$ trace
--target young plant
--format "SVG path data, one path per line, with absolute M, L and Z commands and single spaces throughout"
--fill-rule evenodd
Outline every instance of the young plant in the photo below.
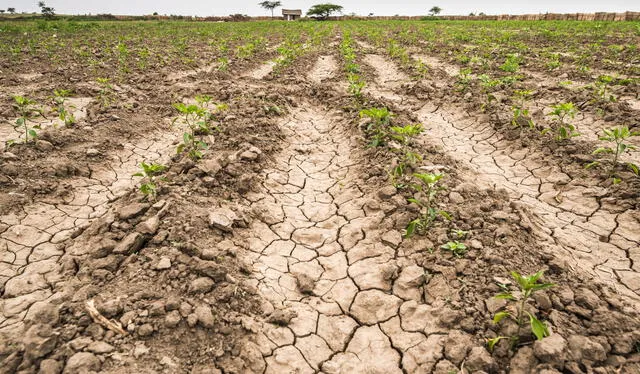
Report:
M 618 100 L 611 92 L 611 87 L 616 80 L 611 76 L 607 75 L 600 75 L 593 84 L 592 88 L 594 95 L 594 103 L 603 103 L 614 102 Z
M 217 59 L 217 68 L 215 68 L 219 71 L 227 71 L 229 66 L 229 59 L 226 57 L 221 57 Z
M 414 173 L 413 176 L 419 182 L 410 185 L 413 189 L 423 196 L 420 198 L 410 198 L 408 201 L 417 205 L 420 207 L 421 213 L 419 217 L 410 222 L 406 229 L 405 237 L 410 237 L 415 233 L 423 234 L 439 216 L 449 220 L 451 219 L 450 215 L 445 211 L 441 210 L 437 207 L 436 199 L 437 193 L 445 187 L 438 186 L 438 182 L 445 176 L 443 174 L 421 173 Z
M 54 95 L 53 99 L 55 106 L 54 110 L 58 115 L 59 119 L 63 122 L 66 127 L 69 127 L 76 124 L 77 120 L 71 111 L 66 107 L 65 103 L 67 99 L 71 94 L 70 90 L 59 89 L 61 90 L 54 90 Z
M 494 97 L 493 92 L 501 85 L 502 81 L 499 79 L 491 79 L 487 74 L 483 74 L 478 77 L 479 81 L 480 80 L 483 93 L 485 94 L 485 102 L 481 104 L 481 109 L 483 112 L 490 108 L 492 102 L 496 100 L 495 95 Z
M 449 251 L 455 256 L 459 258 L 463 257 L 466 252 L 467 248 L 466 245 L 456 240 L 457 241 L 452 241 L 448 242 L 440 247 L 441 249 Z
M 531 330 L 536 339 L 541 340 L 545 337 L 549 336 L 549 331 L 546 325 L 530 313 L 525 310 L 527 302 L 531 299 L 534 293 L 538 291 L 547 289 L 555 285 L 551 283 L 539 283 L 538 281 L 543 274 L 543 270 L 529 276 L 523 276 L 512 270 L 511 275 L 517 283 L 520 292 L 516 294 L 507 291 L 496 295 L 495 298 L 510 301 L 514 303 L 512 310 L 499 312 L 493 317 L 493 321 L 496 325 L 506 318 L 509 318 L 516 322 L 518 327 L 515 335 L 510 337 L 500 336 L 488 340 L 488 347 L 491 351 L 497 342 L 503 339 L 510 338 L 512 349 L 517 345 L 520 339 L 522 329 L 527 323 L 526 319 L 528 319 Z
M 396 188 L 402 188 L 404 185 L 401 180 L 405 174 L 407 167 L 413 168 L 418 162 L 422 161 L 422 156 L 412 150 L 411 145 L 414 138 L 421 134 L 424 130 L 422 124 L 411 124 L 413 125 L 399 126 L 394 126 L 390 127 L 390 137 L 399 143 L 401 147 L 397 150 L 400 152 L 400 161 L 396 166 L 392 168 L 391 174 L 392 182 Z
M 546 66 L 549 71 L 557 70 L 561 66 L 560 57 L 558 54 L 553 54 L 548 57 L 548 61 L 546 62 Z
M 34 106 L 36 102 L 26 97 L 15 95 L 17 96 L 13 96 L 14 102 L 14 107 L 18 113 L 19 117 L 15 120 L 15 128 L 22 127 L 25 133 L 25 143 L 28 143 L 30 139 L 34 141 L 37 139 L 37 134 L 36 129 L 40 129 L 40 125 L 36 125 L 31 128 L 28 127 L 28 122 L 42 115 L 42 111 Z
M 469 233 L 468 231 L 458 229 L 454 229 L 451 231 L 451 235 L 455 238 L 461 240 L 466 239 L 466 238 Z
M 611 146 L 601 147 L 597 149 L 593 152 L 594 155 L 601 154 L 613 154 L 613 160 L 611 164 L 606 170 L 608 177 L 613 179 L 613 183 L 617 184 L 621 182 L 620 178 L 616 176 L 615 172 L 620 156 L 625 153 L 636 149 L 636 147 L 626 142 L 630 137 L 636 136 L 640 136 L 640 132 L 632 131 L 631 132 L 627 126 L 619 126 L 619 127 L 607 129 L 603 129 L 604 135 L 598 138 L 602 141 L 606 141 L 612 144 Z M 638 165 L 629 162 L 625 164 L 634 174 L 639 175 L 639 169 Z M 595 161 L 585 166 L 589 168 L 600 165 L 600 161 Z
M 520 59 L 517 55 L 511 54 L 509 54 L 506 59 L 504 63 L 500 67 L 501 70 L 506 72 L 513 73 L 517 72 L 519 69 Z
M 102 108 L 106 108 L 110 106 L 114 100 L 115 93 L 113 88 L 110 83 L 110 78 L 97 78 L 96 81 L 100 87 L 98 95 L 98 99 L 100 103 Z
M 208 96 L 196 96 L 195 100 L 196 104 L 187 105 L 182 103 L 177 103 L 173 104 L 174 108 L 180 113 L 183 121 L 188 127 L 188 131 L 183 133 L 183 142 L 178 146 L 177 151 L 178 155 L 184 152 L 193 160 L 197 160 L 203 157 L 204 151 L 208 148 L 208 144 L 198 137 L 201 135 L 208 135 L 214 129 L 218 128 L 210 125 L 215 116 L 208 108 L 212 98 Z M 227 110 L 226 104 L 217 104 L 214 108 L 218 111 Z M 179 119 L 180 117 L 177 117 L 174 122 Z
M 456 90 L 460 92 L 462 92 L 466 91 L 469 87 L 469 86 L 472 81 L 472 75 L 471 77 L 472 70 L 469 68 L 465 68 L 460 70 L 458 76 L 457 74 Z
M 514 103 L 512 106 L 512 118 L 511 122 L 513 126 L 518 127 L 525 125 L 533 129 L 535 125 L 530 115 L 529 109 L 527 108 L 526 104 L 529 98 L 533 95 L 533 91 L 527 90 L 515 90 L 513 99 Z
M 158 178 L 158 175 L 163 172 L 166 168 L 165 166 L 160 164 L 154 163 L 149 164 L 142 162 L 140 166 L 141 168 L 140 172 L 133 174 L 133 176 L 138 177 L 142 177 L 142 183 L 139 188 L 142 193 L 150 200 L 155 200 L 157 193 L 157 181 L 163 180 L 162 178 Z
M 415 79 L 426 79 L 429 73 L 429 67 L 422 61 L 418 59 L 414 62 L 413 70 L 416 74 L 416 75 Z
M 546 129 L 541 133 L 545 134 L 550 131 L 555 132 L 555 140 L 560 141 L 581 135 L 576 130 L 575 126 L 567 121 L 569 119 L 573 119 L 578 111 L 572 102 L 568 103 L 561 103 L 553 106 L 550 115 L 553 119 L 553 123 L 551 128 Z
M 365 82 L 360 75 L 353 73 L 349 73 L 347 78 L 348 78 L 349 87 L 348 88 L 348 93 L 352 95 L 357 101 L 361 100 L 363 95 L 362 91 L 365 86 Z
M 373 147 L 381 146 L 385 144 L 389 136 L 388 128 L 392 117 L 393 117 L 393 113 L 386 108 L 368 108 L 360 111 L 359 114 L 360 118 L 368 118 L 369 120 L 365 132 L 371 137 L 371 141 L 368 146 Z

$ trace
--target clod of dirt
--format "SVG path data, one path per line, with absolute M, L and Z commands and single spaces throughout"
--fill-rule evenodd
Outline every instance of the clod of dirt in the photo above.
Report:
M 303 294 L 313 294 L 313 291 L 315 287 L 315 280 L 307 274 L 302 273 L 298 273 L 296 274 L 295 275 L 296 279 L 298 288 Z
M 291 320 L 297 316 L 297 312 L 290 310 L 277 309 L 271 314 L 267 320 L 267 322 L 277 325 L 282 326 L 288 326 Z
M 565 359 L 567 344 L 566 340 L 560 335 L 556 333 L 542 340 L 535 340 L 533 347 L 533 352 L 536 358 L 543 362 L 560 361 L 564 361 Z
M 143 247 L 146 239 L 143 235 L 137 232 L 132 232 L 125 237 L 113 250 L 113 253 L 120 254 L 130 254 L 137 251 Z
M 207 277 L 201 277 L 192 281 L 189 286 L 189 291 L 192 293 L 206 293 L 210 291 L 213 287 L 215 283 L 214 281 Z
M 227 208 L 219 208 L 209 213 L 209 224 L 211 227 L 219 229 L 225 232 L 233 232 L 233 224 L 237 217 L 235 213 L 231 210 Z
M 197 306 L 194 313 L 195 314 L 199 323 L 206 328 L 212 328 L 215 324 L 215 319 L 212 312 L 211 308 L 205 305 Z
M 497 366 L 495 361 L 484 347 L 473 347 L 470 352 L 467 358 L 465 366 L 466 369 L 472 372 L 477 371 L 493 372 Z
M 80 374 L 89 372 L 94 371 L 99 371 L 101 367 L 101 362 L 98 357 L 91 353 L 87 352 L 79 352 L 76 353 L 68 359 L 63 373 L 66 374 Z
M 166 257 L 162 257 L 158 263 L 157 263 L 155 268 L 158 270 L 166 270 L 171 268 L 171 262 L 170 258 Z

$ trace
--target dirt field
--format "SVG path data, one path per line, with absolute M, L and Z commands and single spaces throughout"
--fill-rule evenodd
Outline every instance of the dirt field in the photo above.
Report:
M 640 373 L 640 152 L 633 148 L 640 145 L 640 25 L 632 22 L 247 22 L 0 22 L 0 344 L 0 373 Z

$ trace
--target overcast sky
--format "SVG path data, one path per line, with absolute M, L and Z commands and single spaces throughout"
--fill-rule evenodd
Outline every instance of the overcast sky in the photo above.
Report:
M 377 15 L 423 15 L 434 5 L 440 6 L 443 10 L 442 14 L 466 15 L 471 12 L 483 12 L 487 14 L 559 13 L 586 13 L 602 11 L 613 12 L 640 11 L 640 1 L 636 0 L 541 0 L 533 1 L 489 0 L 482 2 L 467 0 L 450 0 L 446 1 L 432 0 L 427 1 L 407 0 L 386 1 L 372 3 L 368 1 L 358 0 L 282 0 L 284 7 L 290 9 L 302 9 L 305 13 L 312 4 L 330 2 L 344 6 L 343 14 L 356 13 L 364 16 L 371 12 Z M 57 14 L 92 14 L 103 13 L 137 15 L 152 13 L 207 16 L 212 15 L 220 16 L 238 13 L 252 15 L 270 15 L 256 4 L 261 0 L 237 0 L 227 1 L 213 0 L 209 1 L 197 0 L 109 0 L 105 1 L 85 0 L 47 0 L 47 5 L 55 8 Z M 36 0 L 0 0 L 0 9 L 14 7 L 19 12 L 25 11 L 30 12 L 38 10 Z

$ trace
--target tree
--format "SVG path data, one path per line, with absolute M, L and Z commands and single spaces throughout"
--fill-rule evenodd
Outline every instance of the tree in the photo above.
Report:
M 45 2 L 44 1 L 40 1 L 39 0 L 38 5 L 41 9 L 41 14 L 47 19 L 51 19 L 54 17 L 55 13 L 55 8 L 46 6 Z
M 16 12 L 14 7 L 11 7 L 7 8 L 7 11 L 11 14 L 15 14 L 15 12 Z
M 5 12 L 4 8 L 3 10 L 2 8 L 0 11 L 0 14 L 4 14 Z
M 272 18 L 274 18 L 274 13 L 273 13 L 275 8 L 282 6 L 281 1 L 264 1 L 258 4 L 265 9 L 270 10 L 272 15 Z
M 311 16 L 321 20 L 325 20 L 326 19 L 336 12 L 341 12 L 343 8 L 342 6 L 329 3 L 322 4 L 317 4 L 312 6 L 307 13 L 308 16 Z
M 430 16 L 434 16 L 439 14 L 442 10 L 443 9 L 437 6 L 433 6 L 429 11 Z

